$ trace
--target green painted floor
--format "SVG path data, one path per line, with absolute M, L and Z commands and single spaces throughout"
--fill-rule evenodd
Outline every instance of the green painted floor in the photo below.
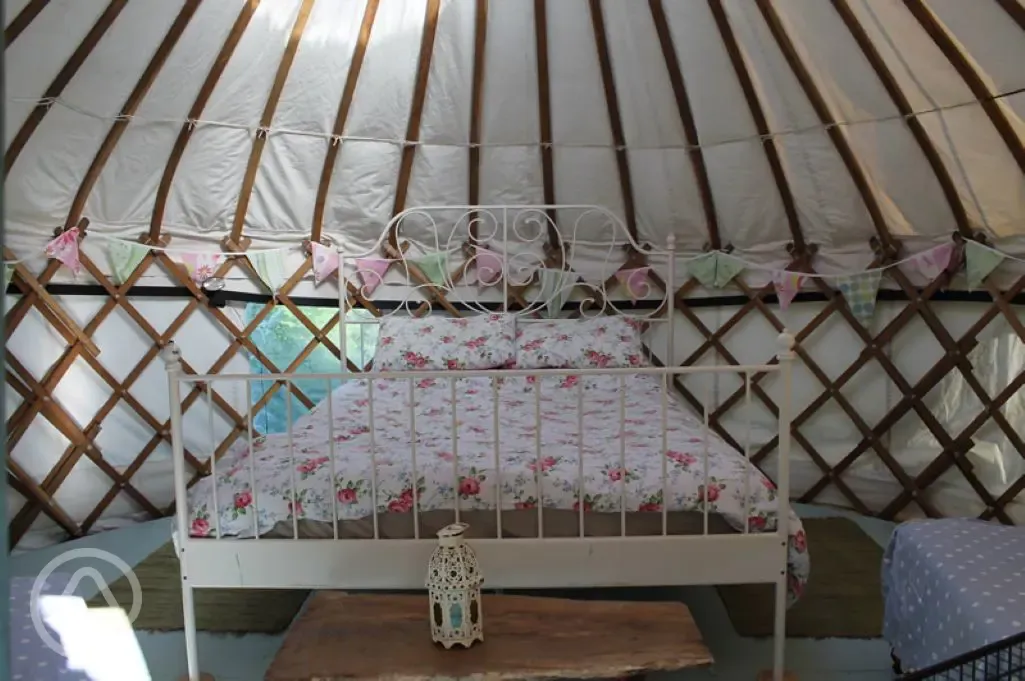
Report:
M 716 661 L 713 668 L 658 676 L 653 678 L 684 681 L 720 680 L 725 681 L 754 681 L 757 672 L 771 665 L 771 641 L 740 638 L 736 635 L 715 589 L 711 587 L 690 587 L 681 589 L 639 590 L 625 597 L 650 598 L 655 597 L 678 598 L 689 606 Z M 879 681 L 892 679 L 888 647 L 882 640 L 794 639 L 787 644 L 787 667 L 798 675 L 801 681 Z M 167 541 L 171 531 L 171 523 L 168 519 L 104 533 L 69 543 L 11 557 L 11 575 L 34 576 L 54 557 L 72 548 L 93 547 L 114 553 L 133 566 Z M 243 636 L 201 634 L 199 638 L 201 667 L 220 681 L 260 681 L 284 636 L 247 635 Z M 138 638 L 154 681 L 176 681 L 185 671 L 184 635 L 179 632 L 169 633 L 138 632 Z M 844 515 L 853 519 L 871 536 L 884 546 L 893 528 L 892 524 L 830 509 L 797 507 L 801 517 Z M 111 566 L 96 564 L 105 579 L 112 581 L 118 577 Z M 93 594 L 81 593 L 86 599 Z

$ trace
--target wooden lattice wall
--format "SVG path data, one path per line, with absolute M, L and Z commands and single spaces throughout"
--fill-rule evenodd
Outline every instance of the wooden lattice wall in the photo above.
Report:
M 123 285 L 117 285 L 85 254 L 82 265 L 107 294 L 97 314 L 80 325 L 47 290 L 59 271 L 53 260 L 38 272 L 18 264 L 11 287 L 21 295 L 6 314 L 7 333 L 13 333 L 32 308 L 67 342 L 67 348 L 42 376 L 34 375 L 17 356 L 7 355 L 7 383 L 24 401 L 8 418 L 8 452 L 20 442 L 35 421 L 44 420 L 71 442 L 49 474 L 40 481 L 8 459 L 8 483 L 28 501 L 11 519 L 11 539 L 15 544 L 43 513 L 74 537 L 90 530 L 117 495 L 124 495 L 153 518 L 167 513 L 140 492 L 133 478 L 153 451 L 168 438 L 167 416 L 147 410 L 132 393 L 132 386 L 192 315 L 206 315 L 224 328 L 232 342 L 212 367 L 185 367 L 190 372 L 217 373 L 240 351 L 247 352 L 273 372 L 290 372 L 318 346 L 340 353 L 329 337 L 338 319 L 319 329 L 289 297 L 312 268 L 309 257 L 245 329 L 219 308 L 162 252 L 153 251 Z M 981 304 L 979 321 L 960 336 L 950 333 L 937 315 L 935 298 L 948 282 L 946 274 L 919 291 L 897 267 L 886 274 L 909 301 L 879 332 L 870 332 L 856 320 L 842 298 L 820 280 L 812 279 L 829 304 L 797 334 L 799 359 L 821 384 L 821 395 L 795 418 L 793 437 L 821 469 L 822 478 L 801 499 L 815 501 L 828 487 L 836 487 L 856 510 L 892 518 L 914 501 L 929 515 L 939 514 L 921 492 L 953 468 L 960 471 L 986 506 L 981 516 L 1011 523 L 1004 507 L 1025 488 L 1024 476 L 995 496 L 975 476 L 966 455 L 975 432 L 994 423 L 1024 458 L 1022 424 L 1010 424 L 1000 408 L 1025 384 L 1024 372 L 997 395 L 987 395 L 967 358 L 983 328 L 1001 317 L 1024 343 L 1025 328 L 1011 301 L 1025 290 L 1025 276 L 1005 287 L 986 282 L 990 302 Z M 754 2 L 856 186 L 877 234 L 873 267 L 892 264 L 902 257 L 901 243 L 892 236 L 872 185 L 770 0 Z M 706 0 L 758 133 L 791 230 L 791 269 L 814 272 L 816 248 L 803 236 L 791 184 L 759 93 L 721 0 Z M 981 238 L 937 149 L 846 0 L 831 0 L 937 177 L 963 240 Z M 187 0 L 112 124 L 68 208 L 64 229 L 77 225 L 87 234 L 86 201 L 112 153 L 201 2 Z M 662 0 L 649 0 L 645 9 L 651 14 L 686 140 L 712 249 L 725 249 L 697 127 Z M 986 80 L 921 0 L 902 1 L 973 93 L 1024 174 L 1025 147 Z M 689 303 L 699 284 L 691 279 L 673 294 L 676 310 L 705 340 L 686 360 L 687 364 L 713 352 L 724 362 L 737 363 L 724 340 L 746 319 L 757 315 L 778 331 L 784 326 L 769 302 L 772 286 L 753 288 L 740 279 L 733 284 L 746 299 L 727 322 L 711 329 Z M 588 1 L 615 154 L 626 226 L 637 235 L 633 182 L 601 0 Z M 15 172 L 17 159 L 48 113 L 51 102 L 59 97 L 127 4 L 125 0 L 111 0 L 6 148 L 5 173 Z M 543 194 L 546 203 L 557 203 L 548 56 L 547 0 L 534 0 Z M 313 335 L 308 345 L 291 366 L 275 366 L 251 340 L 251 333 L 276 305 L 288 308 Z M 129 317 L 152 345 L 142 359 L 118 381 L 91 337 L 116 309 Z M 477 0 L 469 141 L 469 204 L 480 202 L 481 124 L 489 2 Z M 188 293 L 188 303 L 169 327 L 157 332 L 127 294 L 143 275 L 157 268 Z M 120 470 L 107 461 L 95 437 L 117 405 L 128 406 L 153 433 L 128 468 Z M 915 320 L 921 320 L 946 352 L 930 372 L 914 382 L 904 377 L 884 348 Z M 947 432 L 923 399 L 949 373 L 958 373 L 986 408 L 960 432 Z M 253 276 L 243 226 L 267 135 L 254 136 L 230 232 L 221 247 L 229 254 L 216 276 L 239 270 Z M 934 461 L 914 475 L 907 473 L 885 445 L 885 435 L 907 414 L 915 414 L 942 446 Z M 863 437 L 838 464 L 832 465 L 816 450 L 806 431 L 812 416 L 827 403 L 838 404 Z M 881 420 L 870 426 L 841 391 L 871 363 L 879 366 L 904 395 Z M 111 390 L 110 396 L 88 423 L 79 423 L 53 394 L 74 363 L 84 361 Z M 86 519 L 76 522 L 55 500 L 55 493 L 83 457 L 109 477 L 110 490 Z M 869 452 L 880 459 L 905 490 L 882 509 L 871 509 L 844 483 L 844 472 Z M 839 318 L 865 346 L 861 356 L 837 377 L 829 376 L 806 349 L 827 321 Z M 415 143 L 419 138 L 441 2 L 428 0 L 405 140 Z M 188 119 L 198 121 L 261 0 L 244 3 L 190 109 Z M 335 136 L 345 129 L 380 0 L 368 0 L 334 122 Z M 146 244 L 165 245 L 161 230 L 169 195 L 194 126 L 183 122 L 157 189 Z M 261 116 L 260 129 L 270 127 L 315 0 L 302 1 Z M 310 239 L 321 240 L 328 192 L 341 144 L 325 141 L 323 170 L 318 183 Z M 30 0 L 5 29 L 6 44 L 26 39 L 26 28 L 47 8 L 48 0 Z M 392 215 L 405 209 L 417 145 L 407 143 L 402 151 Z M 732 443 L 740 440 L 723 423 L 744 396 L 739 392 L 726 396 L 711 418 L 712 425 Z M 244 417 L 226 400 L 214 394 L 218 408 L 236 427 L 216 450 L 222 454 L 246 429 Z M 995 0 L 1013 22 L 1025 30 L 1025 9 L 1015 0 Z M 771 413 L 778 410 L 758 378 L 753 394 Z M 185 395 L 183 408 L 190 409 L 200 398 L 201 387 Z M 206 464 L 186 454 L 198 477 L 206 472 Z M 777 444 L 772 441 L 754 455 L 762 462 Z M 350 291 L 350 304 L 375 309 Z M 685 399 L 698 406 L 701 401 L 680 384 Z M 292 385 L 296 398 L 311 407 L 311 399 Z M 271 392 L 256 407 L 264 408 Z

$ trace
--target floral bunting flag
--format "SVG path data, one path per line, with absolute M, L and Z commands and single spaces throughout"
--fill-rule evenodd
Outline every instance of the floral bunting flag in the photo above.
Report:
M 853 275 L 839 276 L 836 281 L 836 287 L 841 292 L 851 311 L 855 317 L 862 325 L 867 327 L 873 319 L 877 300 L 877 296 L 881 281 L 882 270 L 875 270 Z
M 626 288 L 628 294 L 633 302 L 647 295 L 650 291 L 650 287 L 648 284 L 648 274 L 650 267 L 646 266 L 641 268 L 622 269 L 616 272 L 616 276 L 620 284 Z
M 545 316 L 550 319 L 558 317 L 565 302 L 572 290 L 573 276 L 567 270 L 542 268 L 538 270 L 540 287 L 540 300 L 544 302 Z
M 370 296 L 383 281 L 385 275 L 392 262 L 391 260 L 379 258 L 359 258 L 355 260 L 357 273 L 362 283 L 361 292 L 363 296 Z
M 924 277 L 927 281 L 932 282 L 947 270 L 951 262 L 955 247 L 953 242 L 949 242 L 921 253 L 911 258 L 911 264 L 916 271 Z
M 744 270 L 744 262 L 729 255 L 718 251 L 713 251 L 698 257 L 688 263 L 688 272 L 707 288 L 723 288 Z
M 111 268 L 112 279 L 116 284 L 121 285 L 125 283 L 150 251 L 149 247 L 142 244 L 125 241 L 111 241 L 108 251 L 108 257 Z
M 411 261 L 423 274 L 431 283 L 437 286 L 444 286 L 449 279 L 448 266 L 449 253 L 445 252 L 438 252 L 436 253 L 431 253 Z
M 338 269 L 339 263 L 339 257 L 337 252 L 334 248 L 326 246 L 314 241 L 310 242 L 313 264 L 314 282 L 317 286 L 325 280 Z
M 197 285 L 201 285 L 213 276 L 224 258 L 221 253 L 183 253 L 179 255 L 179 260 L 184 266 L 191 280 Z
M 285 259 L 283 251 L 279 249 L 274 250 L 256 251 L 248 254 L 249 260 L 262 282 L 269 288 L 272 293 L 276 293 L 287 280 L 289 276 L 286 270 Z
M 773 281 L 776 291 L 780 309 L 785 312 L 788 308 L 800 290 L 806 278 L 803 274 L 787 270 L 788 271 L 776 272 L 773 277 Z
M 76 276 L 80 273 L 81 267 L 78 238 L 80 233 L 77 227 L 72 227 L 48 243 L 45 248 L 45 253 L 49 258 L 56 259 L 64 265 Z
M 496 252 L 484 247 L 475 246 L 475 259 L 478 282 L 484 286 L 489 286 L 498 282 L 503 273 L 503 264 L 501 256 Z
M 981 287 L 985 280 L 1004 260 L 1005 256 L 997 251 L 971 240 L 966 240 L 965 245 L 965 254 L 968 289 L 971 291 Z

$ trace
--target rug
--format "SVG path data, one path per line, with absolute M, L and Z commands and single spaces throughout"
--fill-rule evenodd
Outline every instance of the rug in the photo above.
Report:
M 803 596 L 787 613 L 786 633 L 789 638 L 877 638 L 881 636 L 883 617 L 883 604 L 881 586 L 881 572 L 883 549 L 854 522 L 845 518 L 809 518 L 802 521 L 806 532 L 811 561 L 810 577 Z M 773 632 L 774 610 L 774 589 L 771 584 L 719 586 L 718 591 L 735 629 L 742 637 L 770 637 Z
M 194 589 L 196 622 L 198 631 L 243 634 L 253 633 L 276 634 L 285 631 L 301 608 L 309 594 L 309 590 L 220 589 Z M 179 565 L 173 546 L 169 541 L 133 568 L 142 591 L 142 607 L 133 625 L 136 630 L 159 631 L 184 630 Z M 132 590 L 127 578 L 122 577 L 108 587 L 118 603 L 132 603 Z M 94 607 L 106 607 L 106 599 L 100 594 L 88 603 Z

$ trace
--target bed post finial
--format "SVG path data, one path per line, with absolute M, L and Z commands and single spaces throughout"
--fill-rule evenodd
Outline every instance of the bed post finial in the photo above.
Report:
M 776 356 L 780 361 L 793 359 L 795 357 L 794 348 L 796 345 L 796 338 L 786 329 L 783 330 L 776 340 L 779 347 L 779 351 Z
M 675 249 L 676 238 L 674 234 L 669 234 L 666 239 L 666 248 L 670 251 L 674 251 Z
M 160 355 L 165 364 L 165 368 L 167 372 L 181 371 L 181 354 L 174 341 L 170 341 L 160 350 Z

